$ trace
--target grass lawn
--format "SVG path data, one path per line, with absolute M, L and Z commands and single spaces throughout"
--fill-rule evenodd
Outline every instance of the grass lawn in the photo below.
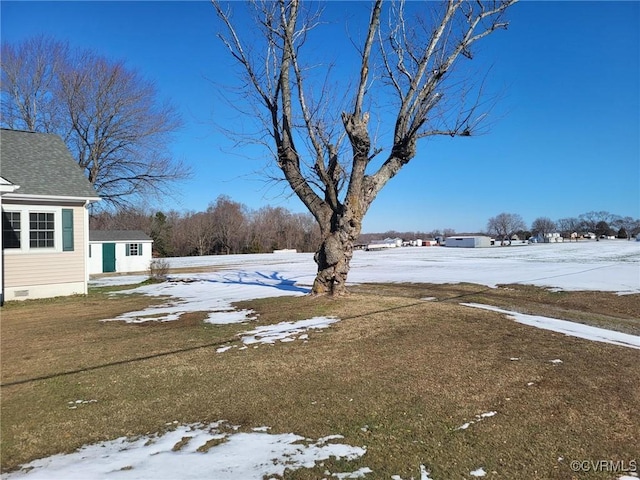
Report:
M 105 291 L 93 291 L 89 296 L 6 304 L 2 309 L 1 338 L 1 434 L 2 472 L 12 470 L 25 462 L 100 441 L 163 431 L 177 424 L 225 420 L 246 430 L 267 424 L 273 433 L 291 432 L 312 438 L 341 433 L 349 445 L 366 445 L 368 453 L 348 466 L 348 471 L 367 466 L 374 471 L 365 478 L 419 477 L 419 465 L 424 464 L 435 479 L 470 478 L 468 473 L 482 465 L 489 478 L 526 479 L 618 478 L 620 474 L 571 471 L 570 461 L 640 461 L 640 351 L 566 336 L 522 325 L 493 312 L 459 306 L 459 302 L 485 303 L 525 313 L 536 313 L 640 334 L 640 296 L 589 292 L 552 292 L 534 287 L 510 286 L 490 290 L 477 285 L 360 285 L 346 298 L 283 297 L 245 302 L 238 306 L 259 312 L 258 322 L 217 326 L 203 323 L 205 312 L 187 314 L 176 322 L 136 324 L 98 321 L 163 300 L 136 295 L 111 296 Z M 220 345 L 240 342 L 236 334 L 262 325 L 317 316 L 335 316 L 342 319 L 326 330 L 309 332 L 309 342 L 298 341 L 216 353 Z M 340 472 L 340 461 L 286 474 L 287 479 L 318 479 L 327 468 Z M 495 411 L 495 415 L 478 420 L 478 415 Z

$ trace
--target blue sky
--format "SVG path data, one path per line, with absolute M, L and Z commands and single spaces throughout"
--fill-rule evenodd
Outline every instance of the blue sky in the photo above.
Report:
M 447 229 L 481 231 L 489 218 L 502 212 L 519 213 L 529 225 L 536 217 L 563 218 L 599 209 L 640 218 L 640 2 L 548 2 L 524 0 L 509 11 L 510 29 L 497 32 L 480 44 L 472 68 L 490 66 L 489 85 L 501 98 L 492 112 L 490 130 L 483 136 L 467 138 L 438 138 L 419 144 L 417 157 L 388 184 L 375 201 L 365 219 L 363 232 Z M 221 100 L 220 84 L 233 81 L 233 65 L 216 35 L 217 21 L 209 1 L 175 2 L 0 2 L 1 40 L 16 43 L 36 34 L 46 34 L 115 59 L 124 59 L 128 65 L 156 82 L 160 97 L 174 103 L 181 111 L 185 124 L 172 145 L 174 155 L 193 167 L 194 179 L 179 185 L 180 195 L 160 208 L 201 211 L 223 193 L 255 210 L 265 205 L 286 207 L 293 211 L 306 211 L 300 201 L 266 182 L 262 174 L 266 156 L 252 147 L 237 147 L 214 126 L 215 120 L 230 126 L 239 116 Z M 334 18 L 353 17 L 366 8 L 362 2 L 331 2 L 329 12 Z M 335 27 L 327 38 L 329 52 L 352 48 Z

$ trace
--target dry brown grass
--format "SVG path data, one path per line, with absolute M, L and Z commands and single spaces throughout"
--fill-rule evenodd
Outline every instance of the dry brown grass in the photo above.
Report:
M 470 283 L 436 285 L 432 284 L 387 284 L 382 286 L 375 284 L 364 284 L 353 287 L 352 291 L 374 295 L 380 294 L 404 296 L 417 299 L 431 297 L 438 301 L 455 303 L 468 302 L 483 303 L 522 313 L 535 314 L 573 321 L 632 334 L 640 336 L 640 323 L 637 316 L 640 311 L 640 295 L 618 295 L 614 293 L 593 291 L 558 291 L 526 285 L 502 285 L 495 289 Z
M 458 306 L 452 297 L 462 295 L 461 301 L 476 301 L 524 311 L 550 308 L 629 320 L 632 329 L 639 325 L 627 311 L 639 297 L 622 297 L 620 306 L 605 294 L 563 296 L 546 308 L 546 292 L 521 287 L 486 294 L 480 286 L 391 286 L 363 287 L 345 299 L 300 297 L 257 300 L 240 305 L 258 310 L 261 324 L 333 314 L 343 320 L 326 330 L 311 332 L 309 343 L 294 342 L 215 354 L 220 342 L 237 341 L 235 334 L 256 325 L 210 326 L 201 322 L 202 316 L 196 313 L 173 324 L 131 325 L 96 321 L 149 304 L 148 297 L 128 296 L 112 300 L 103 295 L 7 306 L 2 309 L 2 385 L 2 403 L 2 470 L 12 469 L 26 461 L 106 439 L 162 431 L 170 423 L 211 422 L 224 419 L 247 428 L 268 424 L 274 433 L 291 432 L 314 438 L 339 432 L 350 445 L 367 445 L 368 453 L 355 463 L 326 462 L 324 467 L 287 474 L 288 479 L 321 479 L 323 470 L 348 471 L 367 465 L 375 472 L 366 478 L 419 477 L 418 465 L 425 464 L 436 479 L 468 478 L 470 471 L 483 466 L 489 478 L 526 479 L 618 478 L 607 473 L 574 474 L 569 467 L 570 460 L 636 460 L 640 441 L 640 375 L 638 350 L 587 341 L 517 324 L 496 313 Z M 464 430 L 455 429 L 488 411 L 498 412 Z M 98 400 L 69 409 L 70 400 Z M 421 301 L 428 295 L 451 301 Z M 30 382 L 25 379 L 44 376 L 51 377 Z M 596 307 L 610 301 L 612 309 Z

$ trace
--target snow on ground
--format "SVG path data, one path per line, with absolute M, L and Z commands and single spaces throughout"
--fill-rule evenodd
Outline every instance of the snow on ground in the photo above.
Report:
M 471 475 L 475 477 L 483 477 L 487 474 L 486 473 L 483 468 L 480 468 L 470 472 L 470 476 Z
M 640 293 L 640 242 L 620 240 L 551 244 L 537 244 L 519 247 L 465 248 L 430 247 L 412 247 L 373 251 L 354 251 L 349 278 L 351 283 L 370 282 L 475 283 L 492 287 L 498 284 L 519 283 L 568 290 L 597 290 L 624 293 Z M 224 272 L 241 272 L 271 276 L 294 283 L 298 286 L 311 286 L 316 269 L 312 254 L 263 254 L 168 258 L 171 268 L 200 267 L 211 267 Z M 122 284 L 126 282 L 127 276 L 115 276 L 92 281 L 92 285 Z
M 309 337 L 306 332 L 311 329 L 323 329 L 340 320 L 334 317 L 314 317 L 310 319 L 293 322 L 281 322 L 277 324 L 271 325 L 260 326 L 253 330 L 240 333 L 241 340 L 244 345 L 241 349 L 246 349 L 248 345 L 253 345 L 255 349 L 258 344 L 267 344 L 274 345 L 277 341 L 284 342 L 291 342 L 297 340 L 307 341 Z M 216 350 L 217 353 L 223 353 L 231 349 L 236 347 L 236 345 L 224 345 Z
M 165 304 L 152 306 L 143 310 L 128 312 L 110 320 L 116 320 L 134 323 L 149 321 L 170 321 L 178 319 L 182 313 L 201 311 L 209 312 L 207 322 L 218 324 L 242 322 L 254 319 L 251 311 L 238 311 L 231 306 L 231 302 L 287 295 L 302 295 L 309 292 L 308 288 L 296 286 L 294 280 L 284 278 L 276 272 L 265 273 L 237 270 L 189 275 L 185 274 L 171 275 L 169 281 L 161 283 L 144 285 L 130 290 L 120 291 L 118 295 L 134 292 L 157 297 L 166 296 L 170 297 Z M 119 276 L 114 278 L 120 283 L 124 277 Z M 104 285 L 106 279 L 100 279 Z
M 23 470 L 4 475 L 4 479 L 122 479 L 143 478 L 166 479 L 185 478 L 249 479 L 282 474 L 284 468 L 309 468 L 332 456 L 347 460 L 360 459 L 366 452 L 365 448 L 331 442 L 342 437 L 332 436 L 317 440 L 305 439 L 292 433 L 276 435 L 267 433 L 268 427 L 259 427 L 248 433 L 227 433 L 220 422 L 207 426 L 183 425 L 165 434 L 131 440 L 123 438 L 84 447 L 75 453 L 50 457 L 32 462 Z M 470 249 L 428 247 L 402 248 L 373 252 L 358 251 L 354 254 L 349 280 L 354 283 L 373 282 L 475 283 L 492 287 L 499 284 L 520 283 L 565 290 L 601 290 L 623 294 L 640 293 L 640 242 L 604 241 Z M 308 293 L 314 278 L 315 268 L 312 254 L 277 254 L 174 258 L 168 259 L 171 268 L 212 266 L 210 273 L 171 275 L 169 282 L 142 286 L 121 293 L 135 292 L 153 296 L 167 296 L 166 304 L 126 314 L 115 319 L 127 322 L 176 320 L 184 312 L 207 311 L 211 323 L 225 323 L 251 320 L 253 312 L 234 310 L 231 303 L 243 300 Z M 497 309 L 502 313 L 541 328 L 559 328 L 562 333 L 639 348 L 638 337 L 606 334 L 602 330 L 553 319 L 524 315 Z M 280 326 L 260 327 L 245 333 L 244 342 L 304 339 L 300 324 L 283 322 Z M 114 276 L 92 281 L 92 285 L 135 284 L 146 278 L 138 276 Z M 350 472 L 325 472 L 326 478 L 362 478 L 376 473 L 364 467 Z M 310 319 L 304 328 L 324 328 L 337 319 Z M 420 465 L 420 480 L 430 480 L 429 473 L 424 465 Z M 473 476 L 486 475 L 482 467 L 469 473 Z M 489 412 L 476 418 L 473 423 L 495 414 Z
M 462 303 L 461 305 L 488 310 L 504 314 L 517 322 L 535 327 L 589 340 L 613 344 L 638 349 L 640 349 L 640 336 L 628 334 L 568 321 L 558 319 L 535 315 L 524 314 L 506 310 L 488 305 L 472 303 Z M 551 360 L 552 363 L 556 364 L 563 363 L 560 359 Z
M 495 411 L 491 411 L 489 412 L 488 412 L 477 415 L 475 420 L 471 421 L 465 423 L 459 427 L 458 427 L 453 430 L 465 430 L 475 423 L 476 423 L 486 418 L 492 417 L 496 415 L 498 413 Z
M 351 283 L 376 282 L 454 283 L 469 282 L 494 287 L 499 284 L 519 283 L 536 285 L 563 290 L 596 290 L 616 292 L 621 294 L 640 293 L 640 242 L 621 241 L 539 244 L 521 247 L 465 248 L 425 247 L 401 248 L 373 252 L 359 251 L 354 252 L 349 279 Z M 287 295 L 301 295 L 309 292 L 314 279 L 315 267 L 312 254 L 283 253 L 243 255 L 169 258 L 170 267 L 175 268 L 211 266 L 215 271 L 208 273 L 171 275 L 169 282 L 143 286 L 122 293 L 134 291 L 148 295 L 173 297 L 165 305 L 152 307 L 142 311 L 130 312 L 114 319 L 130 322 L 176 320 L 182 313 L 208 310 L 210 323 L 226 323 L 252 320 L 251 312 L 237 312 L 230 303 L 244 300 Z M 115 276 L 92 281 L 92 285 L 124 284 L 131 277 L 131 283 L 139 282 L 139 277 Z
M 569 290 L 597 290 L 624 293 L 640 293 L 640 242 L 614 241 L 550 244 L 538 244 L 520 247 L 467 248 L 427 247 L 402 248 L 376 252 L 355 252 L 349 279 L 353 282 L 382 282 L 453 283 L 468 282 L 494 287 L 499 284 L 519 283 Z
M 335 435 L 313 440 L 289 433 L 276 435 L 263 432 L 264 428 L 248 433 L 236 432 L 228 433 L 229 427 L 221 421 L 207 426 L 197 425 L 185 425 L 161 435 L 147 436 L 132 440 L 122 437 L 114 440 L 86 446 L 73 453 L 57 455 L 35 461 L 23 466 L 23 470 L 3 475 L 6 480 L 24 478 L 31 480 L 87 480 L 98 479 L 113 480 L 128 479 L 181 480 L 209 478 L 219 480 L 260 480 L 269 475 L 283 475 L 285 469 L 294 470 L 313 467 L 318 463 L 333 457 L 349 461 L 362 457 L 366 452 L 365 448 L 333 442 L 344 437 Z M 360 478 L 372 471 L 368 468 L 353 472 L 328 473 L 339 478 Z
M 334 317 L 314 317 L 310 319 L 293 322 L 283 322 L 273 325 L 260 326 L 253 330 L 241 334 L 242 338 L 242 342 L 246 345 L 251 345 L 257 343 L 267 343 L 272 344 L 279 340 L 284 342 L 292 340 L 293 337 L 310 329 L 322 329 L 340 320 Z

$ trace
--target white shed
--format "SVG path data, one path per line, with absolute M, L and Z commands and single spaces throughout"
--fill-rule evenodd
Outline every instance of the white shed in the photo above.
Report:
M 398 238 L 386 238 L 383 240 L 375 240 L 367 245 L 366 250 L 376 250 L 390 248 L 394 248 L 402 246 L 402 239 Z
M 454 237 L 447 237 L 445 241 L 445 247 L 460 247 L 464 248 L 487 247 L 491 247 L 491 238 L 487 236 L 458 236 Z
M 153 239 L 140 230 L 91 230 L 89 234 L 89 273 L 94 274 L 115 272 L 116 273 L 143 272 L 148 270 L 152 259 L 152 253 Z

